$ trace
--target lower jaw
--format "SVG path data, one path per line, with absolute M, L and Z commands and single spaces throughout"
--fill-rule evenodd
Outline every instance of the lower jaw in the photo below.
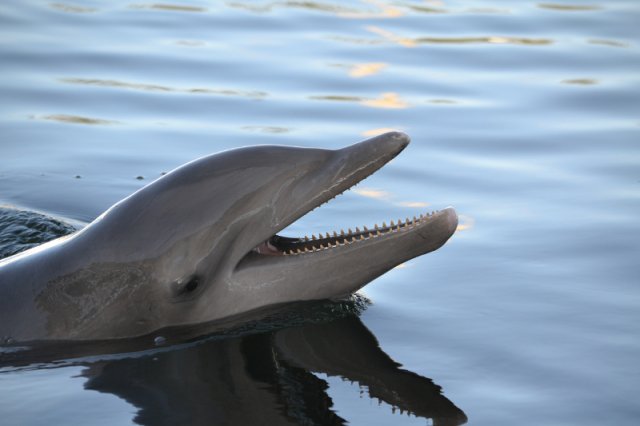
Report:
M 279 235 L 275 235 L 254 248 L 253 252 L 263 255 L 274 256 L 282 256 L 297 255 L 327 250 L 345 245 L 358 244 L 359 242 L 377 238 L 384 238 L 394 233 L 411 229 L 421 225 L 430 220 L 439 211 L 434 211 L 427 214 L 422 214 L 418 217 L 414 216 L 413 219 L 399 220 L 396 224 L 392 220 L 388 226 L 384 221 L 381 227 L 377 223 L 370 229 L 364 225 L 362 230 L 357 226 L 354 232 L 350 227 L 346 233 L 343 229 L 339 233 L 334 230 L 332 234 L 328 233 L 315 235 L 298 238 L 284 237 Z

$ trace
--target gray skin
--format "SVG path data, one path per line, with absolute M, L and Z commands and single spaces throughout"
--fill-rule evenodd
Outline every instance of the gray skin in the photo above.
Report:
M 0 261 L 0 337 L 17 342 L 40 340 L 95 340 L 125 338 L 145 335 L 166 327 L 198 324 L 245 314 L 259 308 L 288 302 L 337 298 L 349 295 L 398 264 L 441 247 L 455 231 L 459 219 L 452 207 L 400 226 L 379 228 L 380 234 L 366 232 L 324 242 L 323 247 L 300 241 L 286 247 L 295 254 L 289 254 L 269 243 L 274 235 L 310 211 L 348 189 L 380 168 L 409 145 L 409 137 L 402 133 L 390 132 L 339 150 L 260 146 L 236 149 L 197 159 L 178 168 L 119 202 L 79 232 L 50 242 Z

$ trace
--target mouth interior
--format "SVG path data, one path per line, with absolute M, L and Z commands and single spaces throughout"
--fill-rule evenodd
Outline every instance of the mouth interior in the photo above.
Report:
M 352 229 L 322 233 L 316 235 L 300 237 L 288 237 L 275 234 L 267 240 L 255 247 L 252 251 L 262 255 L 297 255 L 317 252 L 357 243 L 374 238 L 384 238 L 394 233 L 406 231 L 430 220 L 437 211 L 433 211 L 412 218 L 400 219 L 395 223 L 392 219 L 388 225 L 384 221 L 381 226 L 376 223 L 373 227 L 364 226 Z

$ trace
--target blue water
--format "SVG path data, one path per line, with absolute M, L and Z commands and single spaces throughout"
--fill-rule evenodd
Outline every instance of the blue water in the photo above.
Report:
M 187 160 L 225 149 L 262 143 L 338 148 L 393 127 L 409 133 L 414 141 L 398 158 L 351 191 L 291 225 L 292 235 L 379 222 L 453 205 L 462 218 L 459 231 L 444 248 L 392 270 L 362 290 L 373 303 L 341 332 L 324 323 L 327 339 L 375 337 L 343 354 L 339 344 L 320 369 L 278 354 L 279 367 L 265 367 L 265 354 L 296 332 L 315 334 L 313 326 L 295 327 L 142 354 L 0 369 L 0 412 L 3 424 L 216 424 L 305 423 L 291 409 L 296 392 L 282 383 L 290 376 L 318 391 L 304 401 L 324 404 L 321 418 L 361 425 L 424 424 L 435 414 L 414 409 L 409 416 L 373 396 L 376 382 L 393 389 L 400 370 L 384 373 L 377 363 L 365 369 L 368 378 L 340 368 L 341 359 L 361 352 L 374 358 L 386 354 L 425 386 L 429 378 L 473 425 L 636 425 L 640 420 L 640 221 L 640 4 L 634 0 L 562 2 L 453 1 L 267 2 L 63 2 L 10 0 L 0 3 L 0 203 L 43 212 L 72 221 L 88 222 L 118 200 Z

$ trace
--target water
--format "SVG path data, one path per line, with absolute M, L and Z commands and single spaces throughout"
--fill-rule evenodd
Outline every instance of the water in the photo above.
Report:
M 299 423 L 404 424 L 461 422 L 447 401 L 464 412 L 472 425 L 635 425 L 640 419 L 640 299 L 639 234 L 640 190 L 640 7 L 636 1 L 578 2 L 433 1 L 159 3 L 11 1 L 0 4 L 0 202 L 84 222 L 90 221 L 110 205 L 174 167 L 199 156 L 233 147 L 270 143 L 338 148 L 390 127 L 405 130 L 414 140 L 395 161 L 348 193 L 292 225 L 291 233 L 309 233 L 388 220 L 454 204 L 461 216 L 461 229 L 444 248 L 393 270 L 363 289 L 372 304 L 357 318 L 292 327 L 119 356 L 4 369 L 0 372 L 0 410 L 4 424 L 32 424 Z M 327 348 L 319 365 L 282 349 L 287 338 L 301 345 L 305 335 L 318 337 L 313 350 Z M 392 399 L 393 390 L 405 396 L 402 401 Z

